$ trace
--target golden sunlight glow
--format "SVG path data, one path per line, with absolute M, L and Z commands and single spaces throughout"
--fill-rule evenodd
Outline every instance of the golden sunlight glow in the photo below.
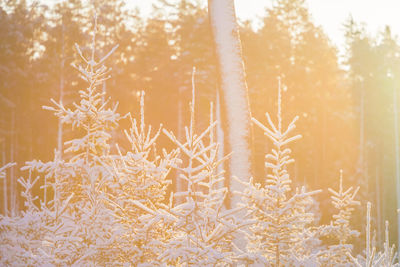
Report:
M 0 266 L 359 266 L 399 266 L 400 260 L 389 247 L 393 243 L 399 251 L 400 222 L 400 0 L 219 0 L 17 0 L 0 2 Z

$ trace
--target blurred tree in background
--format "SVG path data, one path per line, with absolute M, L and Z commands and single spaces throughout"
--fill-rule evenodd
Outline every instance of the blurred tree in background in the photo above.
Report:
M 357 180 L 363 187 L 361 191 L 364 197 L 369 199 L 376 207 L 376 222 L 379 240 L 383 239 L 383 223 L 387 218 L 392 225 L 396 225 L 397 217 L 393 210 L 396 205 L 396 160 L 398 161 L 396 154 L 396 140 L 395 108 L 398 97 L 400 70 L 400 48 L 398 42 L 391 32 L 389 26 L 375 36 L 369 36 L 363 26 L 357 23 L 351 17 L 346 23 L 346 33 L 348 54 L 347 65 L 349 69 L 348 75 L 354 100 L 354 107 L 359 125 L 359 156 L 355 175 Z M 396 227 L 391 227 L 393 237 L 397 232 Z
M 33 156 L 33 151 L 35 147 L 42 147 L 37 144 L 43 142 L 42 132 L 35 126 L 40 116 L 40 112 L 36 112 L 41 96 L 44 92 L 39 88 L 34 86 L 38 80 L 40 75 L 40 70 L 36 69 L 36 65 L 39 60 L 40 37 L 44 24 L 44 18 L 43 14 L 44 8 L 38 5 L 29 5 L 24 1 L 1 1 L 0 20 L 1 20 L 0 33 L 0 93 L 1 103 L 0 107 L 1 121 L 1 152 L 2 162 L 13 161 L 21 163 Z M 8 210 L 15 210 L 16 206 L 19 202 L 19 194 L 16 189 L 17 188 L 16 177 L 18 177 L 18 171 L 11 170 L 11 178 L 7 182 L 8 189 L 2 192 L 8 193 Z M 46 143 L 41 151 L 46 150 Z M 5 208 L 2 207 L 3 213 Z
M 275 6 L 268 10 L 266 15 L 263 19 L 263 25 L 258 31 L 254 32 L 248 23 L 244 28 L 242 36 L 247 72 L 252 112 L 254 117 L 262 117 L 261 113 L 266 109 L 271 113 L 277 109 L 274 103 L 277 85 L 277 77 L 281 77 L 287 95 L 283 104 L 285 111 L 284 119 L 296 115 L 300 115 L 298 126 L 303 135 L 303 139 L 296 144 L 294 154 L 296 159 L 293 181 L 299 184 L 306 183 L 310 188 L 327 187 L 335 183 L 336 174 L 340 168 L 349 173 L 353 173 L 357 152 L 353 148 L 355 144 L 355 131 L 350 92 L 344 74 L 338 63 L 337 52 L 321 28 L 314 25 L 303 0 L 290 1 L 284 0 L 277 2 Z M 264 168 L 262 156 L 268 148 L 266 138 L 262 136 L 260 132 L 255 131 L 257 145 L 255 149 L 256 171 L 256 177 L 263 177 Z M 328 205 L 328 196 L 324 193 L 319 196 L 323 206 Z

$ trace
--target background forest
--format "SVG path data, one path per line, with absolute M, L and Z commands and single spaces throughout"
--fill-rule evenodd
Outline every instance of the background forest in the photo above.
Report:
M 114 102 L 119 102 L 119 114 L 139 114 L 141 90 L 145 91 L 146 122 L 155 126 L 161 124 L 176 133 L 178 140 L 184 138 L 183 126 L 190 121 L 189 103 L 192 96 L 192 68 L 196 66 L 196 128 L 203 129 L 209 125 L 210 101 L 218 104 L 216 60 L 207 10 L 203 1 L 178 0 L 172 4 L 165 0 L 160 0 L 153 8 L 151 16 L 145 18 L 136 10 L 128 9 L 122 0 L 100 0 L 92 2 L 77 0 L 64 1 L 53 5 L 19 0 L 0 0 L 0 163 L 16 162 L 20 166 L 33 159 L 52 160 L 55 148 L 62 151 L 63 141 L 73 137 L 70 127 L 65 127 L 48 111 L 42 109 L 52 98 L 66 105 L 79 99 L 79 89 L 84 88 L 83 82 L 72 69 L 71 64 L 79 61 L 74 45 L 78 41 L 85 54 L 90 48 L 94 9 L 98 14 L 97 53 L 104 56 L 115 44 L 120 45 L 108 61 L 113 70 L 112 77 L 101 85 Z M 315 209 L 322 223 L 328 223 L 333 213 L 327 187 L 336 188 L 340 169 L 344 170 L 344 185 L 357 185 L 361 187 L 358 198 L 362 203 L 372 202 L 373 208 L 372 216 L 378 245 L 384 241 L 384 221 L 389 219 L 392 241 L 396 241 L 397 232 L 396 205 L 396 161 L 398 157 L 396 133 L 400 70 L 400 45 L 397 37 L 392 34 L 389 27 L 373 35 L 367 34 L 361 23 L 350 18 L 344 22 L 347 43 L 345 60 L 339 65 L 338 51 L 320 27 L 316 26 L 304 0 L 280 0 L 271 8 L 266 10 L 260 27 L 255 29 L 249 21 L 239 21 L 240 31 L 252 116 L 262 121 L 265 112 L 276 115 L 277 109 L 278 76 L 283 84 L 283 120 L 286 124 L 296 115 L 300 116 L 297 127 L 303 138 L 292 147 L 295 163 L 290 168 L 294 185 L 305 185 L 309 191 L 322 188 L 322 192 L 314 196 L 320 204 Z M 23 208 L 23 202 L 20 197 L 21 186 L 15 180 L 25 172 L 17 168 L 10 168 L 4 183 L 0 184 L 0 210 L 2 214 L 14 212 Z M 252 168 L 255 181 L 263 183 L 265 175 L 264 156 L 271 147 L 263 132 L 256 127 L 253 129 L 252 152 Z M 363 225 L 365 216 L 364 206 L 356 209 L 352 224 Z M 165 148 L 173 148 L 170 139 L 161 134 L 156 145 Z M 125 143 L 124 137 L 118 130 L 112 142 Z M 33 190 L 38 194 L 43 194 L 39 187 L 44 182 L 40 180 Z M 127 128 L 130 121 L 121 119 L 120 127 Z M 222 117 L 222 128 L 227 121 Z M 172 171 L 169 178 L 175 179 Z M 174 181 L 169 190 L 175 186 Z

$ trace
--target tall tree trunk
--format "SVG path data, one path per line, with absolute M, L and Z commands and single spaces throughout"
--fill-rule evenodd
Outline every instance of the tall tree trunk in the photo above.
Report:
M 395 148 L 395 170 L 396 175 L 397 207 L 397 224 L 398 238 L 398 242 L 400 242 L 400 211 L 399 213 L 400 205 L 400 163 L 399 159 L 400 155 L 399 146 L 399 134 L 398 121 L 397 94 L 396 87 L 394 84 L 393 93 L 393 104 L 394 122 L 394 126 Z M 398 252 L 400 255 L 400 246 L 398 246 Z
M 8 204 L 7 191 L 8 193 L 7 186 L 7 175 L 5 175 L 5 177 L 3 179 L 3 203 L 4 215 L 7 216 Z M 2 140 L 2 162 L 1 166 L 4 166 L 6 163 L 6 149 L 5 140 Z
M 65 52 L 64 31 L 64 24 L 62 25 L 61 40 L 61 52 L 60 73 L 59 97 L 60 104 L 61 103 L 63 103 L 64 93 L 64 83 L 65 85 L 64 78 L 64 74 L 65 56 Z M 63 124 L 61 120 L 62 119 L 59 119 L 58 126 L 57 149 L 61 156 L 62 156 L 63 152 Z
M 17 158 L 18 160 L 17 153 L 17 148 L 18 150 L 17 142 L 18 134 L 17 136 L 16 123 L 16 109 L 12 107 L 11 120 L 11 133 L 10 158 L 10 162 L 14 162 Z M 16 177 L 15 173 L 14 168 L 11 168 L 10 173 L 10 186 L 11 190 L 10 195 L 10 203 L 11 215 L 14 216 L 16 211 L 17 201 L 16 192 L 17 188 L 16 181 Z
M 230 149 L 233 153 L 230 159 L 229 171 L 231 176 L 235 176 L 240 179 L 246 181 L 250 178 L 250 157 L 251 153 L 249 144 L 250 128 L 250 112 L 248 98 L 247 85 L 245 81 L 245 74 L 242 56 L 240 38 L 236 18 L 233 0 L 208 0 L 208 6 L 209 16 L 213 34 L 220 76 L 220 84 L 223 98 L 226 117 L 228 121 L 227 132 L 227 139 Z M 242 186 L 237 182 L 231 179 L 230 184 L 231 191 L 240 191 Z M 232 202 L 236 202 L 238 199 L 233 198 Z

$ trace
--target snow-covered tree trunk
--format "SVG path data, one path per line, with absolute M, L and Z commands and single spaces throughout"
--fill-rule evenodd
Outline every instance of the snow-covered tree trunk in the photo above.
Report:
M 228 122 L 227 137 L 230 149 L 233 153 L 230 159 L 230 175 L 235 176 L 243 180 L 248 181 L 250 177 L 250 154 L 249 143 L 250 115 L 245 77 L 244 67 L 242 59 L 241 47 L 233 0 L 208 0 L 208 10 L 213 33 L 220 75 L 220 83 L 223 94 L 226 116 Z M 230 184 L 231 191 L 240 191 L 240 186 L 237 182 L 232 180 Z

